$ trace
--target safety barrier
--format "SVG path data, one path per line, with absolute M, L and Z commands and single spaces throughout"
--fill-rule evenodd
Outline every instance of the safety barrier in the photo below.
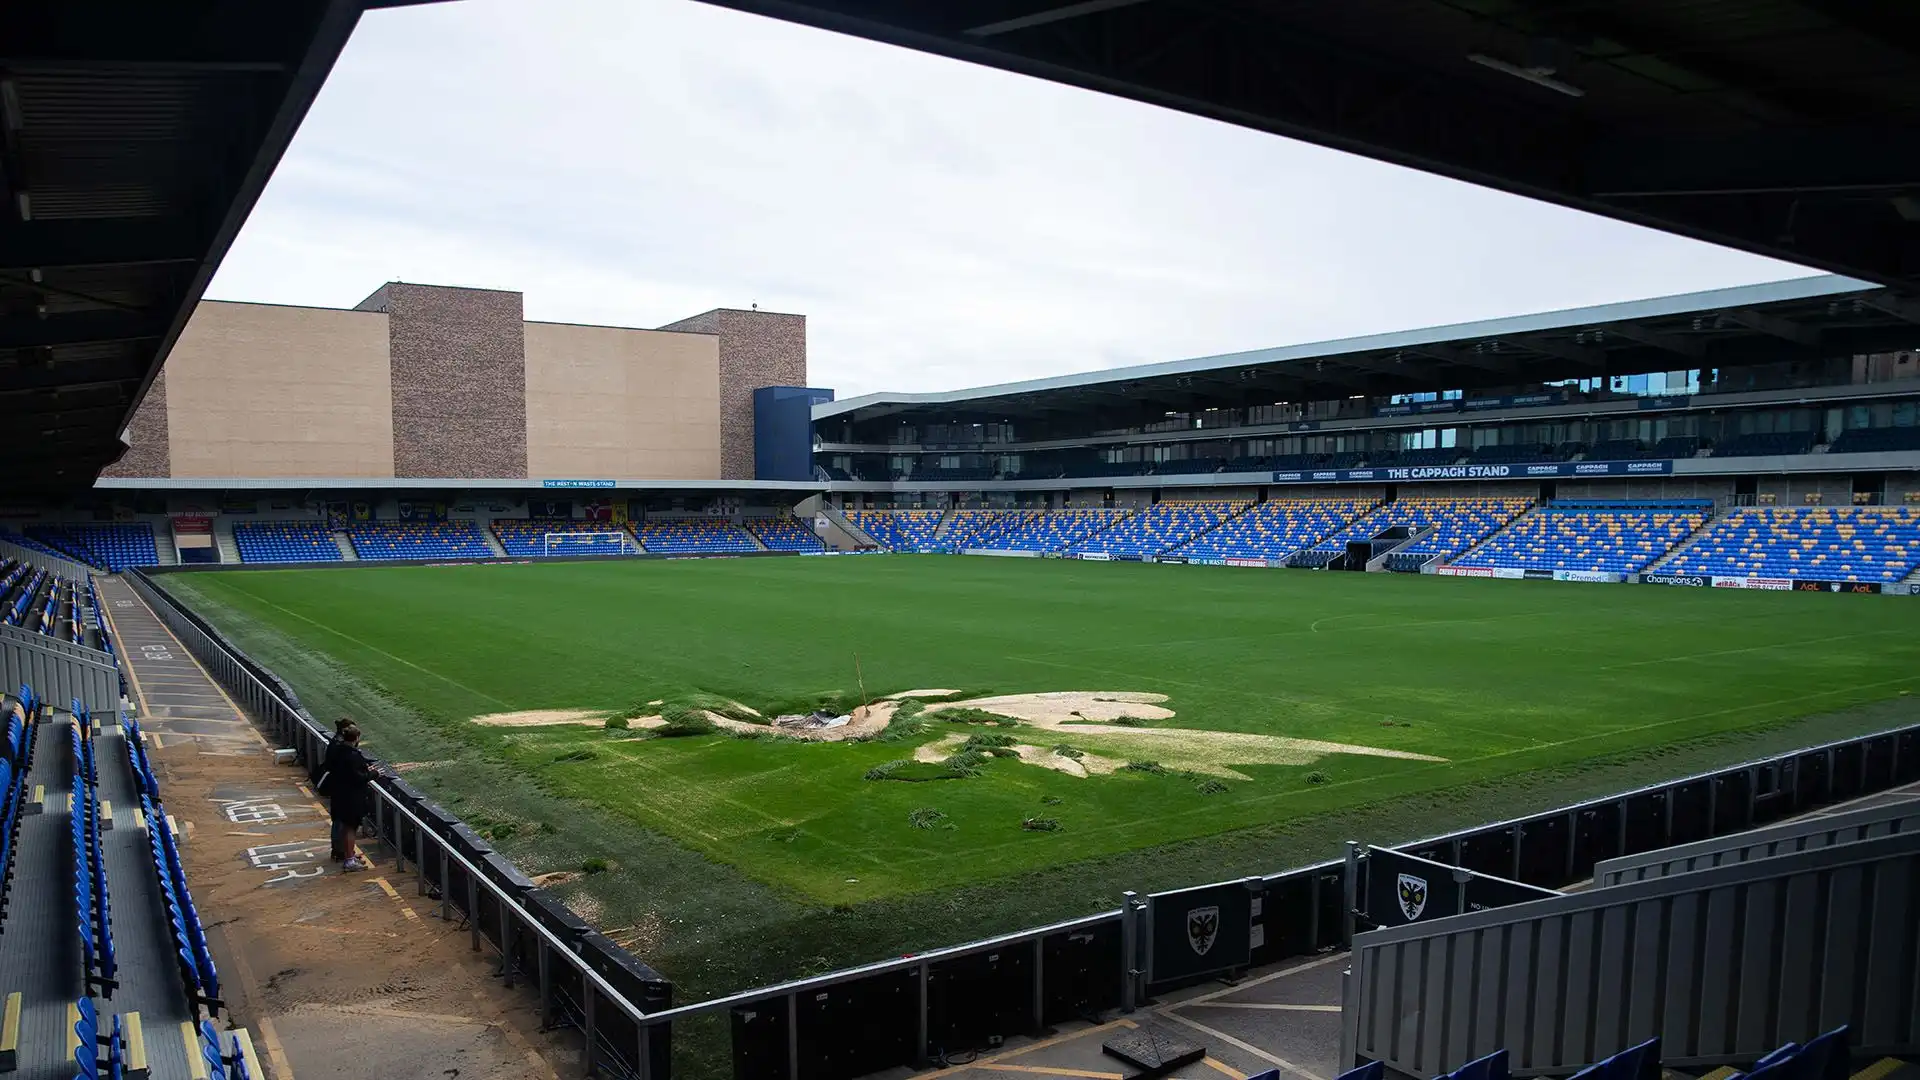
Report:
M 1015 1034 L 1094 1012 L 1135 1006 L 1154 987 L 1341 947 L 1353 939 L 1356 879 L 1342 858 L 1272 874 L 1141 896 L 1127 892 L 1121 908 L 979 941 L 677 1007 L 652 1008 L 671 986 L 536 887 L 453 815 L 398 778 L 383 776 L 374 788 L 376 826 L 403 860 L 415 863 L 421 892 L 438 891 L 444 915 L 458 910 L 468 921 L 473 949 L 489 944 L 500 953 L 503 975 L 536 981 L 543 1018 L 569 1013 L 586 1035 L 588 1058 L 616 1063 L 646 1080 L 666 1080 L 671 1024 L 701 1016 L 728 1014 L 736 1066 L 744 1074 L 833 1079 L 926 1062 L 978 1033 Z M 1552 811 L 1403 845 L 1400 850 L 1500 878 L 1555 889 L 1586 878 L 1600 860 L 1745 829 L 1920 778 L 1920 725 L 1794 752 Z M 291 690 L 138 571 L 127 578 L 158 616 L 258 723 L 312 767 L 322 759 L 328 735 L 300 706 Z
M 1687 872 L 1920 829 L 1920 798 L 1787 822 L 1762 829 L 1602 862 L 1595 869 L 1595 883 L 1606 886 Z
M 0 686 L 31 685 L 49 700 L 62 701 L 76 699 L 92 710 L 110 714 L 118 711 L 120 700 L 120 672 L 111 654 L 27 631 L 17 627 L 0 625 Z
M 1854 1053 L 1871 1056 L 1920 1052 L 1920 986 L 1911 967 L 1920 932 L 1913 915 L 1912 883 L 1920 877 L 1920 833 L 1904 833 L 1363 934 L 1355 939 L 1343 1013 L 1343 1056 L 1372 1059 L 1413 1077 L 1429 1078 L 1501 1047 L 1511 1051 L 1514 1075 L 1567 1074 L 1654 1035 L 1662 1038 L 1666 1066 L 1708 1066 L 1753 1061 L 1787 1041 L 1810 1038 L 1825 1027 L 1849 1023 L 1860 1039 Z
M 97 570 L 89 565 L 5 540 L 0 540 L 0 557 L 11 558 L 35 567 L 55 573 L 76 581 L 84 581 Z

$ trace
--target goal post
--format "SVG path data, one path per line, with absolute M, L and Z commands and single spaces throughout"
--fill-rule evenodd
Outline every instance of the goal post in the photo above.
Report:
M 542 556 L 571 554 L 624 554 L 631 551 L 626 532 L 615 530 L 601 531 L 579 531 L 547 532 L 542 535 Z

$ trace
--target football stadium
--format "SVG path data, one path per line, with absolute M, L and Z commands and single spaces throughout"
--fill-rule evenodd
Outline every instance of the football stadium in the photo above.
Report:
M 1919 71 L 1846 79 L 1920 34 L 1821 2 L 1725 5 L 1789 38 L 1817 16 L 1824 52 L 1768 53 L 1701 6 L 1666 10 L 1636 49 L 1563 30 L 1583 74 L 1497 58 L 1539 44 L 1536 5 L 1362 4 L 1376 16 L 1238 13 L 1233 32 L 1174 3 L 800 3 L 729 5 L 1221 118 L 1827 270 L 1759 285 L 1199 357 L 952 391 L 839 395 L 810 381 L 806 314 L 719 308 L 653 328 L 529 321 L 521 292 L 390 280 L 350 308 L 205 300 L 206 285 L 357 22 L 395 4 L 310 0 L 196 20 L 162 9 L 108 18 L 89 0 L 0 17 L 26 47 L 0 60 L 7 211 L 0 214 L 0 688 L 0 1072 L 50 1077 L 584 1076 L 834 1080 L 927 1071 L 1073 1078 L 1909 1080 L 1920 1073 L 1920 221 L 1909 141 L 1885 132 L 1802 128 L 1789 89 L 1831 88 L 1911 121 Z M 1410 101 L 1401 59 L 1437 40 L 1480 58 Z M 1353 111 L 1311 109 L 1245 70 L 1263 47 Z M 1345 67 L 1298 49 L 1302 26 L 1361 58 Z M 1116 53 L 1166 40 L 1160 60 L 1121 64 Z

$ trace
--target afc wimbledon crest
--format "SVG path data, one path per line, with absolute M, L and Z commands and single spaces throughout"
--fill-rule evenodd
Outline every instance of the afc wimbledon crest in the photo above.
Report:
M 1218 906 L 1209 906 L 1190 910 L 1187 914 L 1187 933 L 1189 944 L 1196 955 L 1203 956 L 1207 954 L 1217 939 L 1220 919 L 1220 912 Z
M 1398 876 L 1397 898 L 1401 911 L 1408 921 L 1416 921 L 1423 912 L 1428 898 L 1428 888 L 1426 879 L 1403 873 Z

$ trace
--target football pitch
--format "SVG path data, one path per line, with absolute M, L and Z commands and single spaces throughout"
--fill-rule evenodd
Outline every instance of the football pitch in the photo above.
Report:
M 1548 770 L 1903 696 L 1920 685 L 1920 604 L 1860 597 L 945 556 L 890 556 L 251 571 L 166 576 L 162 583 L 249 650 L 267 636 L 296 643 L 308 663 L 285 674 L 322 722 L 350 708 L 368 729 L 370 750 L 420 771 L 413 781 L 434 791 L 433 762 L 407 761 L 405 736 L 305 671 L 341 672 L 487 760 L 609 820 L 653 832 L 787 896 L 836 906 L 992 881 L 1092 859 Z M 767 718 L 821 708 L 836 714 L 907 691 L 937 691 L 891 718 L 864 709 L 860 738 L 811 742 L 775 733 Z M 526 840 L 535 822 L 488 822 Z M 1079 699 L 1018 698 L 1075 691 Z

